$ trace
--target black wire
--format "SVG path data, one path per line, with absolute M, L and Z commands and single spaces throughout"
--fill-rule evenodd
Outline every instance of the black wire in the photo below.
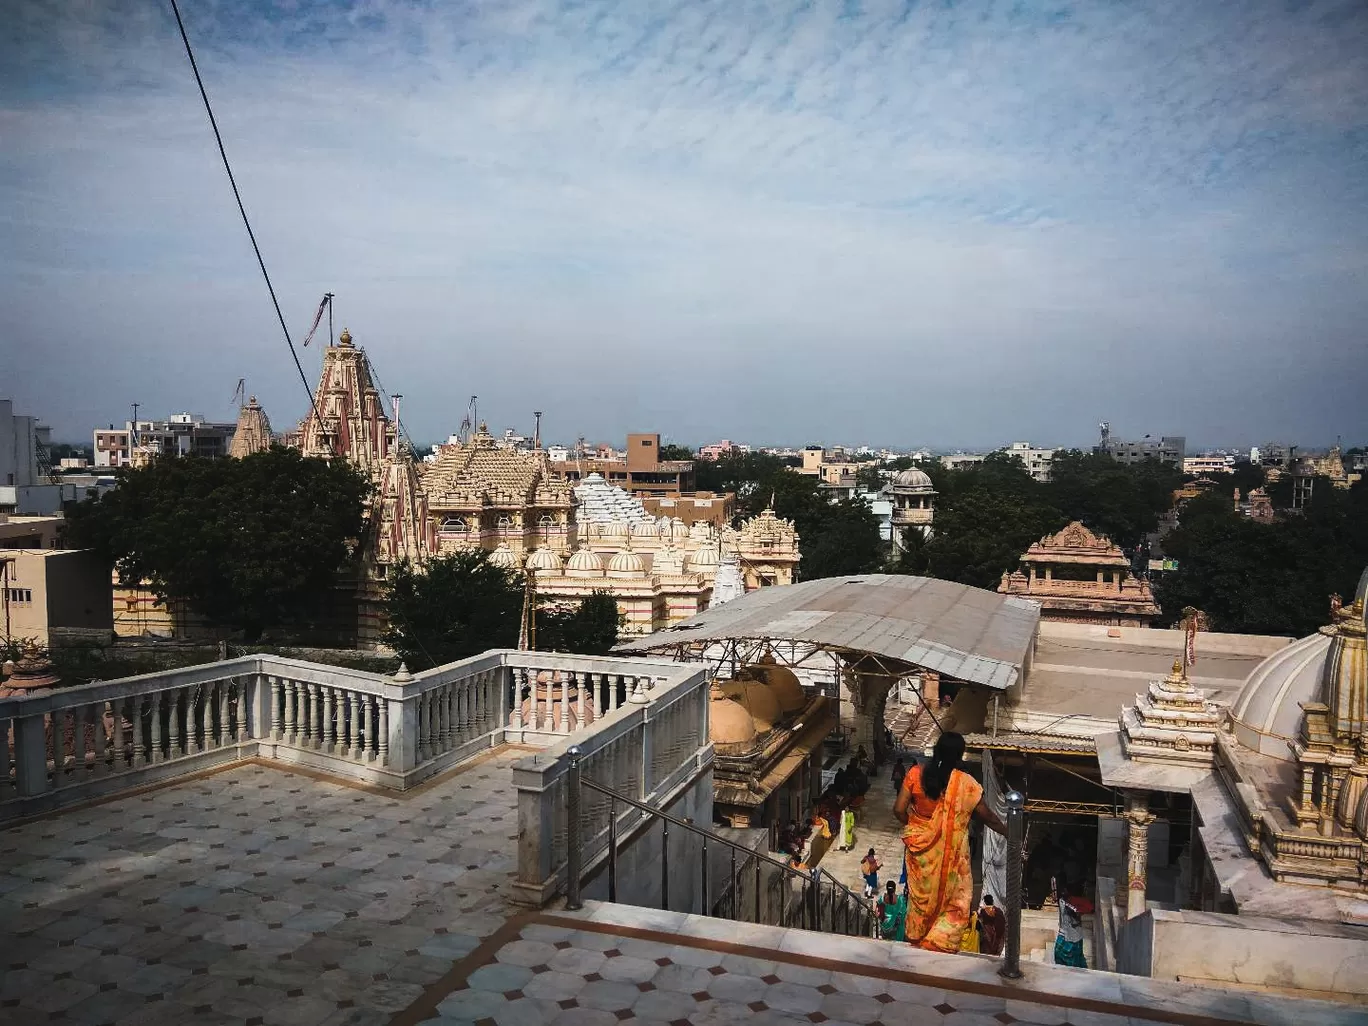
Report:
M 248 235 L 286 341 L 304 387 L 309 397 L 309 402 L 321 432 L 322 420 L 314 400 L 314 396 L 290 335 L 279 303 L 247 214 L 227 156 L 226 151 L 183 21 L 177 0 L 169 0 L 197 84 L 240 215 Z

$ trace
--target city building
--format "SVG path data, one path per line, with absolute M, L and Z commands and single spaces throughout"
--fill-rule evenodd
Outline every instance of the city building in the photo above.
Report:
M 1050 479 L 1052 462 L 1055 449 L 1034 447 L 1029 442 L 1017 441 L 1001 451 L 1021 462 L 1033 479 L 1047 483 Z
M 673 497 L 640 496 L 640 500 L 646 512 L 657 518 L 662 516 L 683 521 L 688 526 L 700 521 L 706 521 L 719 528 L 730 524 L 735 516 L 735 495 L 731 493 L 714 493 L 700 490 L 689 495 Z
M 1105 536 L 1096 536 L 1077 520 L 1055 534 L 1032 544 L 1021 559 L 1027 570 L 1004 573 L 998 592 L 1031 599 L 1042 604 L 1042 619 L 1079 623 L 1137 627 L 1147 627 L 1160 613 L 1148 581 L 1131 576 L 1129 558 Z
M 986 458 L 986 454 L 968 453 L 956 453 L 939 457 L 942 467 L 948 470 L 959 470 L 983 462 Z
M 64 518 L 58 515 L 17 515 L 0 513 L 0 548 L 11 549 L 59 549 Z
M 698 459 L 712 461 L 734 453 L 742 453 L 751 451 L 749 446 L 735 443 L 728 439 L 724 439 L 719 442 L 707 444 L 699 447 L 697 454 Z
M 110 577 L 107 566 L 91 551 L 48 548 L 8 547 L 10 543 L 0 540 L 0 624 L 6 642 L 29 641 L 46 650 L 74 642 L 108 642 L 113 629 Z
M 218 423 L 208 421 L 203 415 L 184 412 L 172 415 L 163 421 L 145 420 L 127 421 L 122 428 L 97 429 L 93 433 L 94 463 L 96 467 L 113 468 L 136 465 L 140 459 L 138 449 L 144 450 L 142 458 L 165 455 L 181 456 L 194 455 L 213 458 L 228 456 L 237 423 Z
M 893 498 L 890 522 L 891 538 L 896 551 L 903 549 L 906 543 L 905 532 L 910 529 L 919 531 L 923 538 L 929 538 L 933 530 L 935 501 L 937 493 L 930 478 L 925 472 L 913 467 L 897 474 L 888 490 Z
M 1232 473 L 1236 462 L 1234 456 L 1226 455 L 1204 455 L 1198 456 L 1185 457 L 1182 462 L 1182 469 L 1185 474 L 1200 476 L 1216 473 Z
M 818 478 L 818 485 L 832 501 L 853 498 L 857 489 L 857 474 L 862 464 L 843 459 L 845 450 L 840 447 L 829 449 L 814 445 L 805 447 L 801 453 L 802 465 L 793 469 L 795 473 Z
M 619 457 L 611 451 L 590 455 L 568 454 L 568 459 L 550 463 L 551 471 L 573 483 L 590 474 L 598 474 L 608 483 L 620 486 L 636 494 L 656 496 L 680 496 L 695 492 L 694 466 L 691 461 L 660 461 L 660 437 L 658 433 L 634 433 L 628 435 L 625 456 Z
M 1112 437 L 1109 423 L 1103 422 L 1100 426 L 1100 442 L 1094 449 L 1095 453 L 1108 455 L 1119 462 L 1127 464 L 1139 463 L 1148 460 L 1154 460 L 1181 470 L 1185 457 L 1185 438 L 1181 436 L 1164 436 L 1156 440 L 1148 435 L 1138 441 L 1125 441 Z
M 17 505 L 13 489 L 47 483 L 50 469 L 48 462 L 48 448 L 50 444 L 50 429 L 40 423 L 36 417 L 14 414 L 12 399 L 0 399 L 0 507 Z
M 1340 447 L 1336 446 L 1323 454 L 1304 454 L 1293 459 L 1287 468 L 1293 479 L 1293 509 L 1299 509 L 1311 500 L 1318 480 L 1326 479 L 1333 488 L 1346 489 L 1361 479 L 1361 473 L 1347 471 L 1345 467 Z

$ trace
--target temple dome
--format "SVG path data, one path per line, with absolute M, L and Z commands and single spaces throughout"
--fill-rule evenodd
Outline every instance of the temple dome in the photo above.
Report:
M 631 533 L 630 525 L 624 521 L 618 521 L 610 521 L 601 525 L 601 532 L 604 537 L 629 537 Z
M 714 682 L 710 690 L 709 725 L 709 740 L 718 744 L 749 744 L 755 740 L 757 733 L 755 724 L 751 716 L 741 704 Z
M 581 546 L 571 556 L 566 566 L 565 571 L 567 575 L 580 576 L 602 576 L 604 572 L 604 566 L 601 558 L 589 548 Z
M 679 518 L 674 518 L 670 523 L 670 534 L 672 538 L 679 539 L 683 539 L 689 537 L 690 531 L 689 527 Z
M 647 520 L 635 523 L 631 525 L 631 534 L 635 537 L 652 539 L 656 538 L 658 534 L 656 526 L 653 521 Z
M 1240 744 L 1279 761 L 1295 761 L 1288 742 L 1298 737 L 1301 728 L 1303 703 L 1320 701 L 1326 661 L 1332 638 L 1325 634 L 1317 633 L 1299 640 L 1263 660 L 1249 676 L 1229 709 L 1235 735 Z
M 749 714 L 757 731 L 762 733 L 770 730 L 781 720 L 782 714 L 778 699 L 768 686 L 759 681 L 725 681 L 720 683 L 726 693 L 740 703 Z
M 615 553 L 610 560 L 607 567 L 608 573 L 620 576 L 637 576 L 644 575 L 646 570 L 644 561 L 634 552 L 629 549 L 624 549 Z
M 894 477 L 893 485 L 898 488 L 933 489 L 933 484 L 929 476 L 922 470 L 912 468 L 901 472 Z
M 543 546 L 535 550 L 528 559 L 526 566 L 528 570 L 543 572 L 548 571 L 559 573 L 562 568 L 561 557 L 548 547 Z
M 687 565 L 690 570 L 698 571 L 716 568 L 720 562 L 720 557 L 714 545 L 705 545 L 689 555 Z
M 509 570 L 516 569 L 519 564 L 517 556 L 509 546 L 507 542 L 501 542 L 495 550 L 490 553 L 489 561 L 492 565 Z
M 796 674 L 790 669 L 772 661 L 772 656 L 746 668 L 763 681 L 774 695 L 783 714 L 790 714 L 801 711 L 807 704 L 807 697 Z

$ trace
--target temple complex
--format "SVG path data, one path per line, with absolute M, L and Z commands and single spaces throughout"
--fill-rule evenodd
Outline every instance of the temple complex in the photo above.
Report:
M 1146 627 L 1161 613 L 1148 582 L 1132 576 L 1124 552 L 1104 536 L 1096 536 L 1077 520 L 1055 534 L 1032 544 L 1021 559 L 1027 570 L 1004 573 L 998 592 L 1031 599 L 1041 603 L 1042 619 L 1080 623 L 1138 627 Z

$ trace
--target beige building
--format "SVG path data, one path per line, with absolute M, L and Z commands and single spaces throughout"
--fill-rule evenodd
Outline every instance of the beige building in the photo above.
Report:
M 29 516 L 0 514 L 0 548 L 11 549 L 55 549 L 59 547 L 59 536 L 65 519 L 60 516 Z
M 92 552 L 84 550 L 0 548 L 0 625 L 7 641 L 29 640 L 44 649 L 75 641 L 107 641 L 113 629 L 110 581 L 107 569 Z
M 1125 553 L 1104 536 L 1096 536 L 1077 520 L 1059 532 L 1032 544 L 1021 560 L 1027 570 L 1004 573 L 997 592 L 1036 600 L 1042 607 L 1042 619 L 1116 626 L 1146 627 L 1161 613 L 1148 582 L 1132 576 Z
M 892 499 L 891 524 L 891 540 L 896 551 L 905 545 L 905 532 L 909 529 L 917 529 L 925 539 L 931 537 L 934 520 L 934 510 L 937 493 L 929 476 L 921 470 L 911 468 L 896 475 L 889 489 Z

